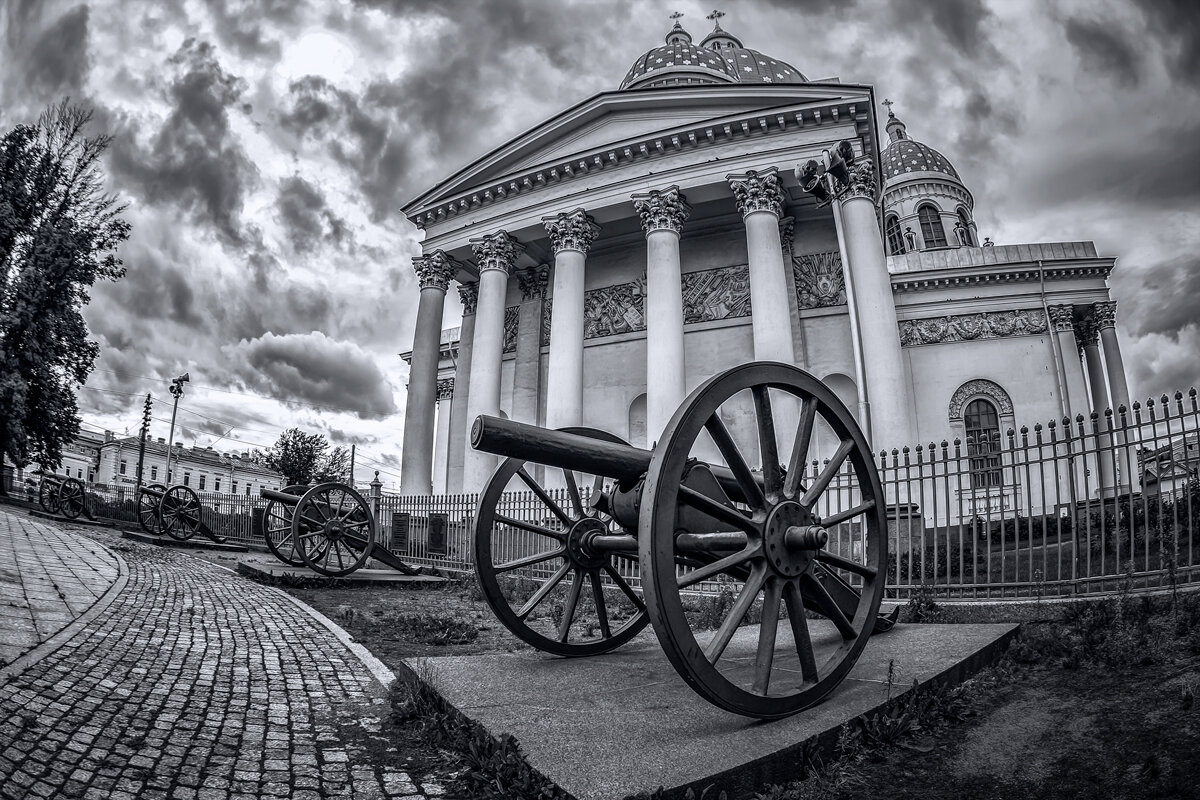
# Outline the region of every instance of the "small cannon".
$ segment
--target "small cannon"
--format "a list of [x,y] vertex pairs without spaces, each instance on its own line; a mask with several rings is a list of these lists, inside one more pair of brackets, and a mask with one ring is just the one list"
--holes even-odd
[[197,493],[189,487],[182,485],[165,486],[157,483],[142,485],[137,498],[138,521],[143,530],[152,535],[166,534],[177,541],[187,541],[198,533],[219,544],[225,543],[227,538],[218,535],[205,524],[202,518],[203,508]]
[[75,519],[82,515],[90,519],[94,519],[88,506],[86,488],[81,480],[70,477],[61,477],[51,473],[39,472],[38,502],[42,510],[48,514],[60,514],[68,519]]
[[262,489],[260,495],[268,501],[264,514],[264,533],[269,549],[281,560],[292,566],[306,566],[319,574],[331,577],[344,577],[363,567],[369,559],[374,559],[406,575],[419,575],[421,570],[408,565],[376,541],[376,521],[368,502],[350,486],[339,483],[325,483],[314,486],[290,486],[281,491]]
[[[802,711],[823,700],[850,672],[871,634],[891,628],[896,618],[879,616],[887,559],[885,502],[878,473],[864,437],[850,412],[834,393],[806,371],[782,363],[753,362],[727,370],[700,385],[674,414],[653,451],[632,447],[610,434],[580,427],[554,431],[483,415],[473,422],[472,446],[505,457],[480,495],[475,532],[476,570],[484,596],[499,619],[520,639],[544,651],[565,656],[587,656],[611,651],[632,639],[650,622],[675,671],[703,698],[728,711],[768,720]],[[533,477],[527,463],[541,464],[547,476],[562,474],[560,500]],[[536,496],[517,513],[504,493],[511,482]],[[825,462],[808,461],[824,447]],[[587,503],[581,488],[592,477]],[[631,578],[640,573],[641,595]]]

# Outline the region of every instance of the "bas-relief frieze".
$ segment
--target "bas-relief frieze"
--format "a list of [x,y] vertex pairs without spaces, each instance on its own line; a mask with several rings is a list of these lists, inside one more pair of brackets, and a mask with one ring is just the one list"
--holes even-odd
[[846,304],[845,284],[840,255],[837,251],[817,253],[799,254],[792,255],[792,265],[799,309],[819,308]]
[[512,306],[505,309],[503,333],[503,353],[514,352],[516,348],[520,311],[520,306]]
[[1017,310],[989,312],[900,321],[899,328],[901,346],[910,346],[1040,334],[1049,331],[1045,314],[1040,309],[1022,309]]
[[[738,265],[682,274],[682,290],[685,324],[751,316],[749,277],[746,266]],[[646,328],[644,305],[646,286],[643,277],[636,280],[586,291],[584,299],[585,339],[589,339],[642,331]],[[553,300],[552,296],[545,303],[542,330],[542,346],[549,345]]]

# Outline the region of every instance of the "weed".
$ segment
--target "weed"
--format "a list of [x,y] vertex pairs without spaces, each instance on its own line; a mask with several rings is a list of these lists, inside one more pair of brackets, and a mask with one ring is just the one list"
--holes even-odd
[[927,586],[921,585],[910,598],[906,608],[906,621],[914,623],[929,622],[935,621],[940,617],[941,609],[934,600],[934,592]]

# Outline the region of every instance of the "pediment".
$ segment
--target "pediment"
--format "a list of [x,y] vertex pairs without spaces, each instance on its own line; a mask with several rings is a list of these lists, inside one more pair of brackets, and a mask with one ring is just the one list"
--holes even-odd
[[662,90],[611,92],[599,94],[521,134],[406,204],[404,214],[435,205],[449,198],[484,188],[542,166],[549,167],[655,136],[670,136],[676,130],[710,123],[717,124],[750,113],[777,113],[783,109],[810,104],[834,103],[850,97],[862,98],[866,87],[833,83],[776,85],[692,87]]

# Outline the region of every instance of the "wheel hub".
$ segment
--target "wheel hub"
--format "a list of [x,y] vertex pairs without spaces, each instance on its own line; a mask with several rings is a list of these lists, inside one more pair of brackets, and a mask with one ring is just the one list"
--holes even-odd
[[796,547],[788,544],[787,539],[788,530],[792,528],[806,528],[813,525],[817,519],[804,506],[794,501],[784,501],[777,505],[770,513],[763,530],[764,551],[768,562],[779,575],[789,578],[797,577],[807,569],[812,560],[817,548]]
[[606,563],[607,555],[591,547],[591,542],[595,537],[608,533],[607,526],[598,518],[586,517],[574,523],[567,534],[566,545],[568,557],[573,564],[586,570],[598,569]]
[[331,541],[335,542],[341,539],[344,533],[344,527],[341,521],[337,520],[328,520],[323,526],[323,533],[325,537]]

